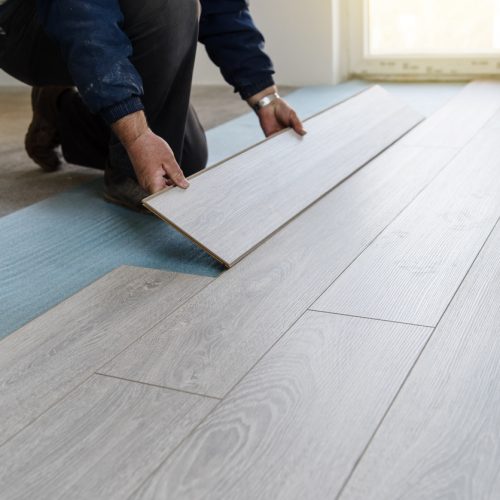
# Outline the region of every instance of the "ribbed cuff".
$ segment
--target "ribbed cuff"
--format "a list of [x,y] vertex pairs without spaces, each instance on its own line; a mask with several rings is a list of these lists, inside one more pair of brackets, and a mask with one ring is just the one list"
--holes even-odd
[[125,100],[101,110],[100,114],[107,124],[111,125],[118,120],[123,117],[132,113],[143,110],[144,107],[140,98],[136,96],[134,96]]
[[237,89],[243,99],[246,100],[252,97],[268,87],[275,85],[274,78],[270,75],[266,77],[250,83],[238,86]]

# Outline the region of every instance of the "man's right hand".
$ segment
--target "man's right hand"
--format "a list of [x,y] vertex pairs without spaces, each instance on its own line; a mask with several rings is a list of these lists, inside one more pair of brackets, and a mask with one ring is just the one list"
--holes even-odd
[[123,117],[112,125],[113,130],[125,148],[133,165],[138,181],[142,188],[151,193],[155,193],[169,186],[175,185],[185,189],[189,184],[176,160],[172,151],[167,142],[152,132],[148,126],[143,112],[139,111]]

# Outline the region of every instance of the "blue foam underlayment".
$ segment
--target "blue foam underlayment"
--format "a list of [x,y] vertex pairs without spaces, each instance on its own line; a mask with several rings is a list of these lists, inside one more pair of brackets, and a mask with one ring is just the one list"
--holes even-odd
[[[101,197],[102,181],[94,181],[87,184],[30,206],[0,219],[0,339],[112,270],[122,265],[131,265],[217,277],[223,267],[187,239],[153,216],[141,215],[104,202]],[[211,165],[263,139],[254,114],[250,113],[207,132]],[[356,80],[333,86],[303,88],[290,94],[287,99],[297,110],[302,117],[310,116],[368,87],[369,83]],[[461,84],[389,84],[383,86],[407,101],[424,114],[429,114],[443,104],[461,88]]]

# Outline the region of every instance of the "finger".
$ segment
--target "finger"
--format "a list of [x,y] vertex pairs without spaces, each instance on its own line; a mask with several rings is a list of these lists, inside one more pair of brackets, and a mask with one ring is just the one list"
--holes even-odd
[[154,194],[162,190],[166,187],[166,182],[162,175],[156,175],[148,179],[147,185],[145,186],[146,190],[150,192],[152,194]]
[[301,121],[297,115],[295,111],[292,111],[290,115],[290,124],[295,132],[300,135],[303,136],[307,134],[306,130],[305,130]]
[[266,137],[267,138],[281,131],[284,127],[282,127],[278,125],[273,125],[269,126],[264,126],[263,128],[264,134]]
[[189,187],[189,184],[184,175],[181,169],[175,160],[168,163],[163,163],[163,168],[166,173],[168,177],[175,185],[185,189]]

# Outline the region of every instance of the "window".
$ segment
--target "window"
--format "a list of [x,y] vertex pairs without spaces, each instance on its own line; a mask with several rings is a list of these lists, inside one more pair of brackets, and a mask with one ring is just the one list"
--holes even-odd
[[482,75],[500,74],[500,0],[348,0],[350,27],[351,69],[353,73],[365,76],[375,76],[414,77],[422,79],[460,79]]

